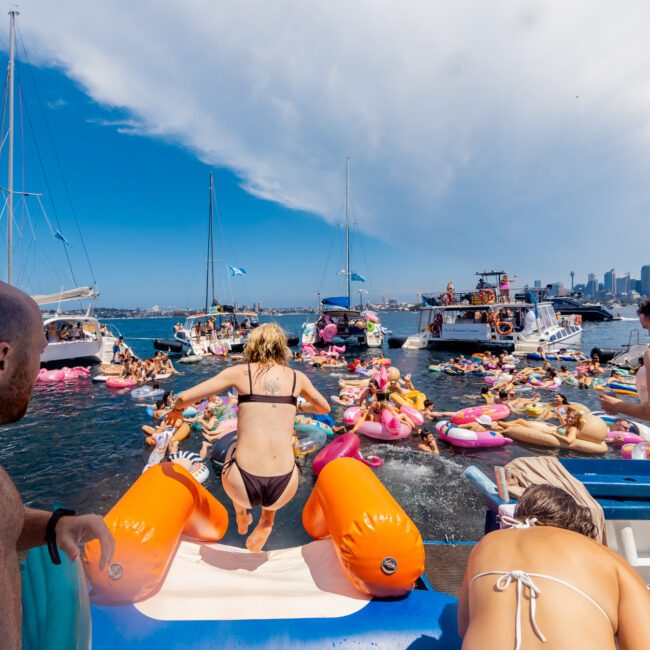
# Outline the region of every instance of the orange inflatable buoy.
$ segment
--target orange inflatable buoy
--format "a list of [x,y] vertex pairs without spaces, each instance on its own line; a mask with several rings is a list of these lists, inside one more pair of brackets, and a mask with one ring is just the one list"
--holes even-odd
[[415,582],[424,570],[424,547],[419,530],[369,467],[353,458],[341,458],[328,463],[321,472],[313,491],[304,508],[302,518],[306,531],[316,539],[331,536],[335,549],[345,573],[358,590],[376,597],[390,597],[401,596],[413,589]]
[[107,604],[132,603],[150,596],[158,589],[172,559],[182,534],[200,541],[215,542],[222,538],[228,527],[228,516],[224,506],[194,479],[190,473],[178,464],[167,462],[150,468],[141,475],[105,517],[105,521],[115,538],[115,554],[107,571],[99,572],[100,547],[96,540],[87,544],[85,548],[87,574],[92,583],[92,597],[95,602]]

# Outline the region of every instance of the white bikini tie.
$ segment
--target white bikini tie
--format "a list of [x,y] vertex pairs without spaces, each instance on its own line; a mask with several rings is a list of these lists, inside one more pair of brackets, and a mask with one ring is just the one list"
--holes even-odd
[[516,518],[508,515],[498,515],[501,522],[512,528],[521,529],[529,528],[533,526],[537,523],[537,518],[526,519],[522,522]]
[[[521,570],[513,570],[509,571],[490,571],[477,574],[470,580],[470,585],[478,578],[490,575],[496,575],[500,576],[495,584],[496,589],[503,592],[509,588],[513,581],[517,582],[515,635],[515,650],[521,650],[521,602],[524,587],[528,587],[530,600],[530,617],[531,625],[537,637],[542,643],[546,643],[547,640],[539,628],[536,621],[536,610],[537,598],[542,592],[533,581],[532,577],[550,580],[563,585],[581,595],[593,604],[605,617],[611,626],[610,618],[600,605],[584,592],[567,582],[549,575],[534,573],[527,573]],[[524,523],[523,527],[527,527]]]

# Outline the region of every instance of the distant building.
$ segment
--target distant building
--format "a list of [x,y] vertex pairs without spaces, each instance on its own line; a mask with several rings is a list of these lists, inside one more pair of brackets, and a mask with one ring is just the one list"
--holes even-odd
[[614,268],[604,274],[604,289],[606,293],[612,293],[612,294],[616,293],[616,273]]
[[254,308],[253,310],[257,313],[261,312],[262,309],[261,302],[260,303],[259,301],[254,303]]
[[640,293],[646,297],[650,297],[650,265],[644,265],[641,269],[641,286]]
[[542,283],[541,280],[534,280],[534,288],[538,289],[542,287]]
[[615,289],[614,293],[619,294],[627,294],[630,289],[630,273],[628,273],[615,280]]
[[558,282],[550,284],[550,295],[554,297],[565,296],[570,294],[569,289],[565,288],[562,282]]
[[599,283],[597,277],[594,273],[588,273],[588,280],[585,286],[584,294],[586,297],[590,297],[594,298],[597,296]]

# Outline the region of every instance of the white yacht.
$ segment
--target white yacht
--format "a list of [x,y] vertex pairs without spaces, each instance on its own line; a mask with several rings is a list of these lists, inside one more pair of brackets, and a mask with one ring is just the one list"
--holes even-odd
[[424,304],[419,312],[418,331],[406,338],[393,337],[389,342],[389,347],[402,347],[406,349],[422,349],[440,347],[500,348],[523,354],[536,351],[540,346],[549,351],[580,345],[582,330],[574,315],[560,319],[549,301],[538,302],[532,292],[526,289],[516,292],[513,299],[500,296],[497,289],[486,288],[456,293],[451,297],[447,292],[423,297]]
[[[206,313],[196,314],[188,317],[183,325],[174,332],[173,341],[180,343],[180,348],[171,349],[185,354],[203,356],[223,354],[223,349],[236,352],[242,351],[251,330],[259,325],[258,318],[256,312],[238,312],[225,306],[219,306]],[[212,333],[207,334],[202,326],[208,321],[213,321]]]
[[39,306],[57,304],[57,311],[53,314],[44,312],[44,330],[48,343],[41,356],[41,365],[57,364],[82,365],[86,363],[109,363],[112,359],[112,350],[120,333],[110,332],[106,326],[102,326],[92,314],[90,306],[85,315],[60,313],[59,308],[62,302],[96,298],[98,294],[89,287],[80,288],[51,295],[37,295],[32,297]]

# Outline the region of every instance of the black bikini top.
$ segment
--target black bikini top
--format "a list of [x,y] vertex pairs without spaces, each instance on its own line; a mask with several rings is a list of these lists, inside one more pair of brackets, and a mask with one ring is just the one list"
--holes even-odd
[[238,394],[238,404],[251,402],[281,404],[289,404],[297,407],[298,397],[293,395],[296,384],[296,373],[293,369],[293,383],[291,391],[291,395],[281,396],[254,394],[253,392],[252,377],[250,365],[248,363],[248,370],[250,390],[250,394]]

